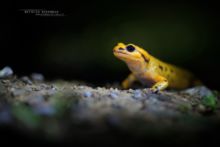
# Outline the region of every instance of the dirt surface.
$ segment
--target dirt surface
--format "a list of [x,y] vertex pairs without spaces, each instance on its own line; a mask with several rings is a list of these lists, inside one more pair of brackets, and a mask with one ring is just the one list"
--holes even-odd
[[3,78],[0,79],[0,126],[5,132],[12,131],[34,142],[41,142],[61,144],[67,143],[82,144],[93,144],[112,145],[116,145],[120,143],[128,145],[143,143],[149,144],[154,143],[160,143],[184,145],[190,143],[195,143],[212,142],[216,140],[214,134],[219,128],[219,121],[220,119],[218,101],[218,93],[209,89],[205,86],[195,87],[180,91],[167,91],[156,93],[152,93],[148,88],[138,89],[121,90],[115,86],[99,87],[93,87],[81,82],[56,80],[56,81],[46,82],[41,74],[35,74],[31,76]]

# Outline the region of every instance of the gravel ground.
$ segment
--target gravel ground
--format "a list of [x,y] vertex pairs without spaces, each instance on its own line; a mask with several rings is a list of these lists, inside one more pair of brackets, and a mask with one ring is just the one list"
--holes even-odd
[[[205,86],[195,87],[180,91],[171,91],[171,90],[160,92],[156,94],[151,92],[148,88],[123,90],[115,87],[93,87],[81,82],[56,80],[58,81],[45,81],[43,75],[36,73],[30,76],[18,77],[9,75],[14,72],[7,69],[7,76],[0,77],[0,127],[12,129],[15,133],[21,133],[22,135],[32,141],[40,140],[41,142],[54,143],[61,143],[88,144],[117,145],[121,143],[129,145],[140,143],[160,143],[184,145],[193,142],[203,143],[207,138],[212,136],[219,127],[219,118],[218,93],[209,89]],[[210,142],[214,142],[211,138]]]

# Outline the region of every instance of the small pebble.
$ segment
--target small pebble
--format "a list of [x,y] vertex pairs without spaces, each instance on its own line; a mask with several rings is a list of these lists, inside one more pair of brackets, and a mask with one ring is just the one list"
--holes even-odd
[[58,88],[54,86],[53,85],[52,90],[56,91]]
[[100,87],[97,87],[98,92],[99,91],[104,90]]
[[51,86],[43,83],[41,85],[40,83],[40,88],[43,89],[47,90],[51,89]]
[[21,81],[23,81],[25,83],[30,85],[33,84],[31,80],[26,76],[22,76],[24,77],[21,77]]
[[8,66],[4,67],[0,72],[0,78],[5,78],[13,75],[13,70]]
[[149,104],[154,105],[159,103],[158,99],[154,97],[149,97],[149,100],[145,102],[147,102]]
[[53,95],[57,93],[57,92],[56,88],[52,88],[52,89],[47,90],[47,94],[49,95]]
[[86,87],[82,86],[79,86],[79,89],[84,89]]
[[32,87],[32,91],[39,91],[42,90],[38,87]]
[[118,96],[115,92],[111,92],[110,95],[110,97],[115,98],[119,97]]
[[200,104],[197,106],[197,110],[200,112],[205,112],[206,111],[206,107],[204,105]]
[[77,89],[77,86],[75,85],[70,88],[72,89]]
[[132,89],[129,89],[128,92],[131,93],[135,90]]
[[144,88],[143,91],[145,94],[151,93],[151,92],[150,88]]
[[86,97],[91,97],[92,95],[93,94],[89,91],[87,91],[83,93],[83,96]]
[[2,80],[0,81],[4,84],[9,84],[11,82],[8,80]]
[[113,91],[115,89],[113,88],[111,86],[110,91]]
[[133,97],[136,98],[141,98],[142,97],[142,93],[141,90],[135,90],[134,93]]
[[26,91],[27,90],[22,89],[12,88],[9,90],[13,93],[11,94],[16,97],[17,96],[23,95]]
[[44,76],[42,74],[38,73],[32,73],[31,76],[32,80],[37,81],[44,81]]

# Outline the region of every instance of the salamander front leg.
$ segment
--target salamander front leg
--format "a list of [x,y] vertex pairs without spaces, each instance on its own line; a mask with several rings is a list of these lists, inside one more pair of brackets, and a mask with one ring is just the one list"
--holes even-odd
[[152,87],[153,88],[150,88],[153,93],[156,93],[167,88],[168,86],[168,80],[166,78],[159,76],[157,78],[158,82],[155,83]]
[[131,87],[132,84],[137,80],[133,74],[129,74],[129,75],[122,83],[122,88],[125,89],[129,89],[127,88]]

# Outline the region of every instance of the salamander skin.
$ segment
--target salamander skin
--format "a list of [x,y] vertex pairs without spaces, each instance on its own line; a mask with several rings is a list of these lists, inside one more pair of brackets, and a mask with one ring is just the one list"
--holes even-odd
[[113,54],[118,58],[126,63],[131,72],[131,73],[122,83],[122,88],[127,89],[132,86],[132,85],[135,81],[139,81],[143,84],[149,87],[150,87],[153,92],[157,92],[165,89],[168,87],[174,89],[183,89],[191,86],[200,84],[200,81],[196,79],[194,75],[190,72],[186,70],[170,64],[164,62],[156,58],[151,55],[146,51],[140,47],[136,45],[132,44],[128,44],[126,45],[122,43],[118,43],[113,49]]

